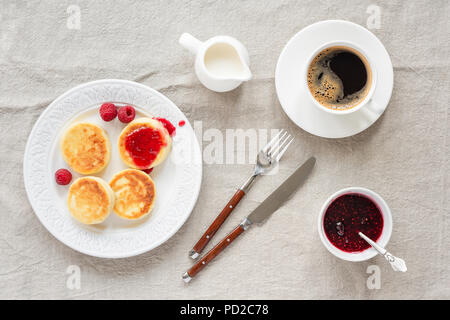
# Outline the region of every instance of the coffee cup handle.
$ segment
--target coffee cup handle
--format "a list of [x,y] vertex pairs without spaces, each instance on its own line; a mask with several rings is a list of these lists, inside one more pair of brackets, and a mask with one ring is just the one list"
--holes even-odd
[[385,108],[382,107],[372,99],[367,104],[367,105],[362,108],[361,111],[369,118],[374,120],[376,119],[384,112]]

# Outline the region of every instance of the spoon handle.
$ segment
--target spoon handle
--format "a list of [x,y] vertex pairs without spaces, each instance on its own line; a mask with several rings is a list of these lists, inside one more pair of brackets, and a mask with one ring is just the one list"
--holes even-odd
[[408,271],[404,260],[400,258],[396,257],[390,253],[385,249],[369,238],[361,232],[359,232],[359,235],[366,241],[381,255],[385,257],[385,258],[390,264],[394,271],[399,271],[404,272]]
[[373,247],[379,254],[384,256],[386,254],[387,250],[382,247],[365,235],[361,232],[359,232],[360,237],[361,237]]
[[407,270],[406,264],[404,260],[400,258],[393,256],[391,253],[387,252],[384,255],[385,259],[389,262],[394,271],[397,271],[406,272]]

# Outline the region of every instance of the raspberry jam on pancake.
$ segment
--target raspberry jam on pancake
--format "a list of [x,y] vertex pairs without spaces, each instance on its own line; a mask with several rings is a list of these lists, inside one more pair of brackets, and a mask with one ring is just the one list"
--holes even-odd
[[129,123],[122,131],[119,137],[118,144],[120,156],[125,164],[131,168],[143,170],[152,168],[160,164],[166,159],[170,152],[172,144],[172,139],[167,129],[160,121],[153,118],[139,118]]
[[159,131],[152,128],[142,127],[132,132],[126,136],[125,143],[125,147],[126,149],[137,166],[145,168],[150,166],[156,158],[161,148],[166,145],[164,138]]
[[157,117],[153,119],[155,119],[162,123],[168,132],[171,137],[175,135],[176,131],[176,129],[174,125],[168,120],[164,118],[158,117]]

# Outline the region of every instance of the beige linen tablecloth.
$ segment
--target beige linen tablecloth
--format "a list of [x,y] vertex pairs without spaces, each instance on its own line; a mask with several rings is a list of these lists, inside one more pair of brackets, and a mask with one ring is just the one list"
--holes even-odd
[[[339,6],[331,1],[186,1],[2,1],[0,5],[0,206],[0,298],[56,298],[255,299],[355,298],[359,299],[450,298],[450,215],[450,181],[449,57],[450,1],[339,1]],[[109,260],[90,257],[74,251],[58,241],[40,224],[28,202],[23,183],[22,162],[26,140],[35,121],[51,101],[67,90],[81,83],[104,78],[115,78],[133,80],[157,89],[178,105],[191,122],[202,121],[203,131],[214,127],[225,135],[226,129],[289,129],[296,137],[295,145],[286,155],[278,175],[262,178],[255,186],[218,233],[217,240],[254,208],[307,156],[313,154],[318,158],[315,174],[302,190],[262,227],[252,229],[235,243],[194,281],[186,286],[180,276],[191,264],[187,254],[201,233],[253,168],[251,164],[205,164],[202,187],[198,202],[189,219],[174,237],[153,251],[129,259]],[[277,59],[284,45],[297,32],[307,25],[324,19],[346,19],[370,28],[384,44],[391,56],[395,75],[393,96],[385,114],[369,129],[354,137],[336,140],[315,137],[295,126],[283,112],[275,93],[274,72]],[[373,189],[385,198],[393,212],[394,230],[389,246],[390,251],[407,260],[408,273],[394,273],[380,256],[363,263],[344,262],[329,254],[320,242],[316,222],[319,209],[330,194],[345,186],[363,186]],[[209,91],[200,84],[193,72],[193,57],[178,45],[178,38],[185,31],[203,39],[220,34],[235,36],[248,47],[254,79],[232,92],[220,94]],[[381,288],[370,290],[367,285],[369,265],[380,266]],[[67,284],[71,265],[80,266],[82,286],[78,289]]]

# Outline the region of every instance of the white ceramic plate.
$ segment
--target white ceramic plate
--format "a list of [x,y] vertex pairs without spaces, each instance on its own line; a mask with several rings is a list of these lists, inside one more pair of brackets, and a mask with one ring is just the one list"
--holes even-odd
[[303,129],[311,134],[327,138],[342,138],[357,134],[371,126],[380,116],[368,117],[363,109],[347,115],[336,115],[328,113],[316,107],[305,91],[306,87],[302,82],[302,73],[306,68],[305,64],[312,53],[319,47],[331,41],[346,41],[355,43],[371,56],[378,75],[377,84],[372,99],[380,108],[385,109],[389,102],[393,87],[393,70],[391,61],[388,53],[378,38],[372,33],[360,25],[346,21],[338,20],[328,20],[313,24],[303,29],[290,39],[280,55],[276,68],[275,79],[277,94],[283,109],[293,122]]
[[[124,80],[99,80],[78,86],[65,93],[50,104],[37,121],[32,130],[27,143],[24,158],[24,181],[29,200],[37,216],[42,223],[56,238],[70,247],[82,253],[98,257],[115,258],[134,256],[153,249],[167,240],[181,227],[190,214],[196,202],[200,189],[202,175],[201,152],[193,130],[187,119],[174,103],[160,93],[144,85]],[[107,131],[112,147],[111,162],[105,170],[97,175],[108,182],[115,173],[126,168],[120,159],[117,146],[117,139],[124,125],[117,118],[111,122],[104,122],[100,117],[98,112],[100,105],[105,102],[112,102],[119,105],[128,104],[136,108],[136,118],[144,116],[154,116],[166,118],[178,128],[173,140],[173,148],[165,162],[155,168],[151,175],[155,182],[157,195],[155,207],[149,217],[136,221],[127,221],[119,218],[113,212],[103,224],[87,226],[79,223],[71,217],[66,205],[66,199],[69,186],[58,186],[54,179],[54,172],[60,168],[69,168],[62,158],[59,147],[59,139],[65,127],[76,121],[82,120],[98,124]],[[182,119],[187,123],[181,127],[177,125]],[[74,179],[80,176],[71,170]]]

